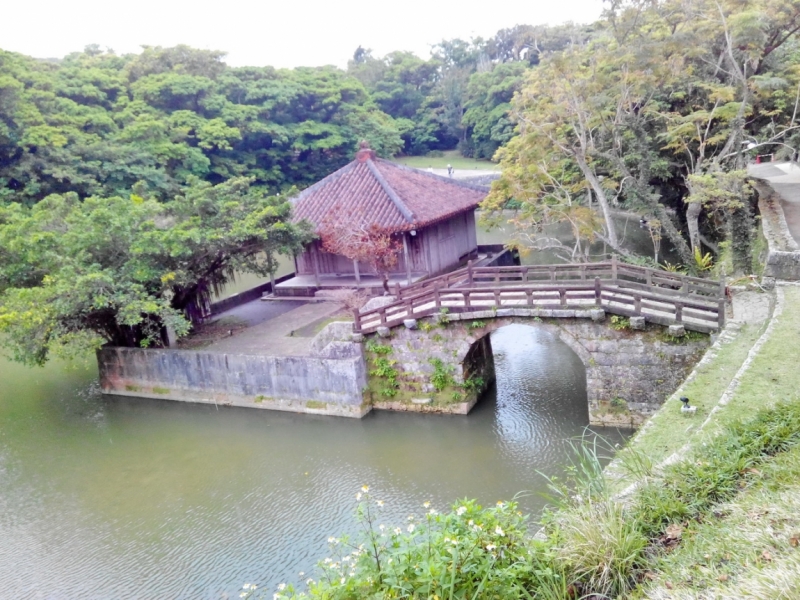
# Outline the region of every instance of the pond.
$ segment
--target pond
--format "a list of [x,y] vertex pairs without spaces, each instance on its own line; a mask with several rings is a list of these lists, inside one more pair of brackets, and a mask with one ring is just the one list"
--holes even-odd
[[[360,420],[186,404],[176,402],[101,396],[92,371],[55,364],[35,370],[0,361],[0,591],[8,598],[235,598],[245,581],[272,587],[283,581],[301,581],[327,553],[327,537],[354,530],[355,493],[366,483],[373,497],[385,500],[385,524],[404,522],[410,513],[422,514],[425,500],[441,511],[461,497],[475,497],[486,505],[520,494],[521,509],[537,516],[543,505],[544,475],[559,475],[568,457],[568,439],[581,435],[588,422],[583,364],[565,344],[533,327],[511,325],[492,334],[498,380],[469,416],[438,416],[375,412]],[[600,430],[613,443],[624,441],[630,432]]]

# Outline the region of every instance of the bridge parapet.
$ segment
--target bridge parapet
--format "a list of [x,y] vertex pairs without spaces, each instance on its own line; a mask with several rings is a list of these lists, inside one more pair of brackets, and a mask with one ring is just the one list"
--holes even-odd
[[576,310],[601,309],[609,313],[629,317],[643,317],[646,321],[667,326],[682,325],[685,329],[708,333],[722,329],[725,317],[725,282],[698,278],[661,270],[620,263],[614,257],[613,261],[594,263],[473,268],[471,264],[466,268],[396,291],[396,301],[368,311],[354,311],[354,333],[370,334],[380,327],[395,327],[407,320],[434,315],[444,310],[452,314],[469,313],[479,310],[532,309],[558,311],[565,316]]

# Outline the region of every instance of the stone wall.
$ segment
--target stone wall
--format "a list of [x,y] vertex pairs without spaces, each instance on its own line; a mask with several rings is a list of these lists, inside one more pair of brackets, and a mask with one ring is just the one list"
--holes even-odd
[[759,212],[761,216],[762,229],[768,245],[766,257],[761,257],[765,265],[764,275],[770,277],[781,280],[796,281],[800,280],[800,249],[790,233],[781,204],[780,196],[767,184],[763,182],[757,182],[755,186],[759,194]]
[[360,346],[331,339],[325,346],[318,349],[320,356],[302,357],[280,357],[260,355],[243,355],[207,352],[106,347],[97,352],[102,393],[214,404],[352,417],[362,417],[371,408],[364,405],[362,391],[366,384],[366,374]]
[[[672,338],[666,335],[668,329],[649,323],[643,331],[613,328],[603,317],[602,311],[572,310],[501,309],[496,312],[484,311],[446,316],[448,323],[436,324],[439,319],[430,319],[390,330],[389,337],[368,336],[367,343],[392,346],[391,357],[396,362],[400,385],[397,402],[411,402],[426,398],[434,405],[446,406],[451,389],[438,392],[433,388],[432,379],[436,369],[431,360],[439,360],[447,365],[455,383],[454,389],[472,377],[482,377],[486,386],[494,379],[489,333],[512,322],[546,329],[564,342],[581,358],[586,370],[590,422],[603,425],[638,426],[670,396],[692,369],[710,343],[709,336],[693,333],[681,338]],[[370,388],[375,390],[374,378],[370,376]],[[368,359],[375,354],[367,351]]]

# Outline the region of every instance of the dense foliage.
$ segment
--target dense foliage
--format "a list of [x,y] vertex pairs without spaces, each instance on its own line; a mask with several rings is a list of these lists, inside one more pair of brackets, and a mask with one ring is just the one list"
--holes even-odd
[[267,187],[271,192],[310,184],[351,160],[359,139],[367,139],[379,154],[390,156],[400,149],[401,141],[394,121],[378,109],[358,80],[333,67],[278,70],[271,68],[230,68],[222,61],[223,53],[181,47],[147,48],[139,55],[118,56],[92,47],[54,63],[0,51],[0,198],[31,204],[53,193],[76,192],[80,197],[126,195],[137,182],[149,194],[163,200],[174,196],[192,175],[215,184],[239,175],[253,178],[255,185]]
[[0,334],[13,359],[30,364],[43,364],[51,354],[73,356],[107,343],[123,346],[162,345],[168,328],[183,336],[207,311],[211,295],[237,271],[266,275],[276,270],[275,254],[296,252],[307,237],[304,229],[288,222],[290,206],[286,199],[266,195],[246,178],[234,178],[217,185],[196,181],[167,203],[139,196],[89,197],[81,201],[76,193],[53,194],[31,207],[16,203],[0,206]]
[[[794,158],[800,135],[797,118],[800,89],[799,55],[800,3],[793,0],[650,2],[636,0],[613,2],[590,40],[544,58],[528,75],[512,106],[519,133],[501,152],[503,173],[486,206],[500,210],[511,198],[524,207],[518,223],[527,234],[545,231],[550,223],[567,221],[586,242],[598,237],[619,253],[627,252],[610,216],[615,207],[637,210],[650,218],[657,235],[667,237],[689,267],[701,244],[715,253],[730,246],[733,270],[748,272],[752,264],[753,197],[745,183],[745,164],[759,153]],[[592,224],[581,208],[593,205],[602,219]]]

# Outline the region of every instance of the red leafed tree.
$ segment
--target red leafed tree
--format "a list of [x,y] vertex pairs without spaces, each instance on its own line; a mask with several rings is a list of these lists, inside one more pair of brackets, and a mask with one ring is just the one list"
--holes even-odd
[[324,251],[340,255],[352,260],[369,265],[382,282],[385,292],[389,292],[388,280],[391,269],[397,264],[399,253],[402,248],[402,243],[388,231],[375,224],[370,224],[367,220],[339,214],[337,218],[327,220],[320,224],[317,231],[320,237]]

